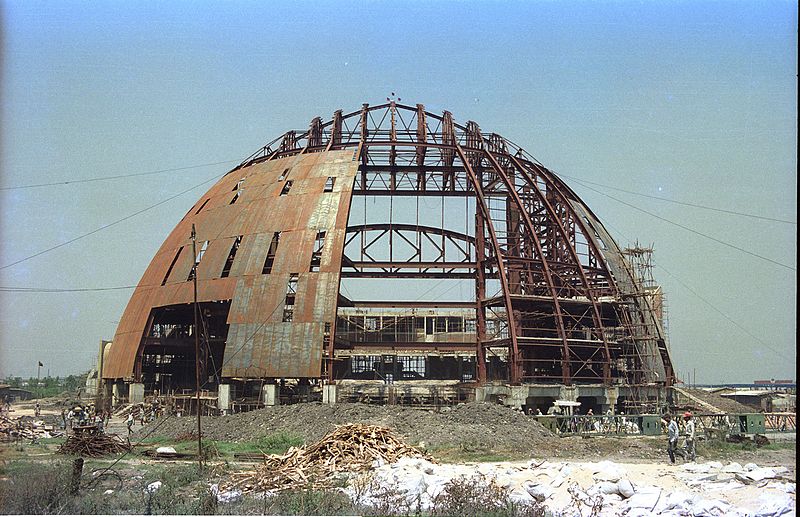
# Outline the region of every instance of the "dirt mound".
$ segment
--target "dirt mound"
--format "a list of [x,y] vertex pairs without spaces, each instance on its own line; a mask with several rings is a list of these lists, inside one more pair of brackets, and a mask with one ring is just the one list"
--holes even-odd
[[[717,393],[711,392],[703,389],[695,388],[683,388],[686,392],[699,399],[717,408],[726,413],[735,414],[752,413],[758,411],[748,406],[733,400],[723,397]],[[702,408],[698,408],[698,411],[703,412]],[[686,401],[690,403],[693,401]]]
[[[423,441],[426,447],[459,447],[465,449],[494,449],[537,450],[559,439],[532,418],[512,409],[497,404],[471,403],[443,408],[439,411],[404,407],[351,404],[324,405],[318,402],[271,407],[245,413],[203,419],[203,434],[206,439],[243,442],[282,432],[300,436],[308,443],[318,440],[338,425],[357,423],[383,426],[394,430],[413,446]],[[152,435],[173,438],[192,432],[197,424],[194,417],[165,417],[137,431],[133,438],[142,438],[157,426]]]

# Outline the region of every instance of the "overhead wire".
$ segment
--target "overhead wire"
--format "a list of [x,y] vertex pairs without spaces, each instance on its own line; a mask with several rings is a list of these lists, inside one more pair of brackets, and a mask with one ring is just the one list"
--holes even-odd
[[164,204],[191,191],[219,178],[220,174],[215,174],[214,176],[204,181],[166,198],[154,204],[123,217],[112,222],[101,226],[78,236],[25,257],[4,265],[0,266],[0,270],[8,268],[65,246],[72,243],[130,219]]
[[[772,347],[766,343],[760,338],[741,325],[723,311],[717,307],[711,302],[702,296],[679,278],[668,270],[659,262],[654,265],[666,273],[683,287],[739,329],[750,337],[758,342],[766,348],[778,355],[787,359],[791,359],[783,353]],[[628,242],[633,241],[621,231],[606,221],[602,225],[610,227]]]
[[573,180],[584,187],[594,192],[609,198],[645,214],[680,228],[687,231],[718,243],[746,254],[790,270],[796,272],[796,268],[765,256],[759,254],[717,238],[684,225],[658,215],[596,189],[586,184],[579,180]]
[[657,264],[654,266],[661,269],[682,286],[715,311],[740,330],[769,350],[782,357],[789,360],[794,360],[783,352],[782,352],[774,348],[765,342],[753,333],[748,330],[713,304],[668,270],[663,265]]
[[54,186],[62,186],[119,179],[159,174],[170,172],[175,172],[213,166],[235,163],[239,163],[239,160],[228,160],[224,161],[214,162],[186,166],[182,167],[170,168],[134,173],[109,176],[79,179],[74,179],[44,183],[21,185],[6,187],[0,187],[0,191],[6,191],[36,188]]
[[667,202],[684,206],[713,211],[726,214],[752,218],[772,222],[776,222],[797,225],[797,221],[769,217],[748,213],[718,208],[700,204],[684,202],[667,198],[624,189],[603,184],[559,173],[559,177],[567,178],[583,184],[589,184],[633,195]]

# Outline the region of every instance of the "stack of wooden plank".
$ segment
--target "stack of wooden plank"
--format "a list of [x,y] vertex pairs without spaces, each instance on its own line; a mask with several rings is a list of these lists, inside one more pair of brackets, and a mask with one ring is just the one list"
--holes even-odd
[[78,433],[70,435],[65,442],[61,445],[57,452],[61,454],[77,455],[83,457],[101,457],[110,454],[119,454],[127,452],[131,449],[130,443],[114,434],[92,433]]
[[420,451],[407,445],[388,428],[363,424],[347,424],[338,427],[313,444],[297,448],[293,447],[284,455],[273,455],[266,458],[265,463],[254,470],[234,474],[230,482],[222,485],[224,490],[259,491],[278,491],[301,488],[323,488],[331,486],[334,481],[334,474],[338,472],[356,472],[368,470],[377,459],[391,464],[402,457],[425,457]]

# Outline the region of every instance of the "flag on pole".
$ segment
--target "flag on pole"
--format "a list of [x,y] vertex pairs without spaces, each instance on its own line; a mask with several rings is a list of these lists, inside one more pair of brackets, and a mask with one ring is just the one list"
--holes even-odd
[[43,367],[43,363],[40,361],[39,360],[38,365],[39,367]]

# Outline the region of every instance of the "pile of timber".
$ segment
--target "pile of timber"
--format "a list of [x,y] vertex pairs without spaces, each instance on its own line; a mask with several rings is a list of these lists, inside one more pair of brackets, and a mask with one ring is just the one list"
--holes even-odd
[[93,433],[77,433],[71,435],[67,438],[66,442],[61,445],[57,452],[61,454],[77,455],[83,457],[101,457],[110,454],[119,454],[127,452],[131,450],[131,446],[129,442],[115,434]]
[[321,440],[313,444],[297,448],[292,446],[285,455],[271,455],[255,470],[233,474],[231,481],[223,485],[223,490],[260,491],[277,491],[302,488],[329,488],[335,480],[333,474],[340,472],[356,472],[368,470],[376,460],[391,463],[403,457],[425,457],[420,451],[407,445],[388,428],[378,426],[361,424],[347,424],[338,427],[324,436]]
[[40,438],[47,438],[61,436],[63,433],[54,429],[53,426],[47,426],[44,422],[35,420],[30,417],[22,416],[24,417],[11,418],[6,416],[0,415],[0,441],[11,441],[23,439],[27,439],[34,440]]

